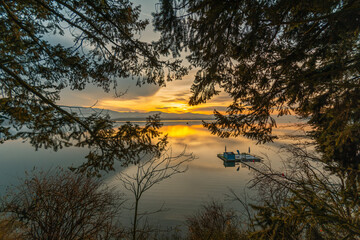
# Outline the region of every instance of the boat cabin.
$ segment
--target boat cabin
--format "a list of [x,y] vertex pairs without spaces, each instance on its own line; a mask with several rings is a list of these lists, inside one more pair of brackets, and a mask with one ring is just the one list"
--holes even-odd
[[235,160],[235,153],[233,152],[224,152],[224,155],[223,155],[226,160]]

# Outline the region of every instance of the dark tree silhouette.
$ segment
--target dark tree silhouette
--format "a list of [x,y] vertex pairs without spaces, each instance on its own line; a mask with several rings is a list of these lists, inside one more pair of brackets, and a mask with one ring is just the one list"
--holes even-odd
[[359,214],[360,205],[359,194],[360,187],[358,179],[359,170],[349,169],[345,172],[340,169],[333,168],[333,172],[323,170],[328,167],[328,163],[321,162],[318,156],[308,151],[306,147],[301,146],[292,146],[288,148],[290,154],[289,158],[285,160],[283,169],[275,169],[265,164],[253,169],[254,177],[250,182],[250,187],[257,190],[257,198],[258,202],[254,202],[250,205],[254,210],[256,214],[250,220],[251,224],[255,226],[248,234],[248,239],[358,239],[360,235]]
[[[92,167],[93,172],[100,170],[112,170],[114,161],[119,160],[125,165],[130,163],[126,160],[138,161],[133,156],[140,150],[156,152],[157,145],[150,140],[159,136],[158,132],[159,124],[157,119],[150,119],[145,128],[129,124],[114,132],[112,122],[106,117],[96,114],[86,117],[82,117],[56,105],[60,91],[66,87],[75,90],[83,90],[87,84],[93,84],[107,91],[116,87],[116,81],[121,78],[132,76],[138,77],[138,84],[151,83],[163,85],[166,80],[180,78],[187,70],[179,66],[179,61],[163,61],[152,44],[139,41],[136,35],[145,29],[148,22],[139,19],[140,7],[135,7],[128,0],[120,1],[109,0],[83,1],[46,1],[42,0],[20,1],[9,1],[1,0],[0,5],[0,83],[0,132],[3,141],[20,137],[27,139],[37,148],[41,147],[57,149],[67,145],[86,146],[90,148],[90,152],[87,156],[87,163],[82,166],[81,171]],[[56,42],[55,37],[63,35],[74,42],[71,47]],[[163,144],[166,140],[160,140],[158,144]]]
[[188,235],[188,239],[193,240],[200,240],[211,239],[216,240],[227,239],[232,240],[239,239],[237,240],[247,239],[245,234],[242,233],[238,225],[238,221],[236,215],[233,211],[227,209],[220,203],[213,201],[202,206],[201,210],[191,216],[187,217]]
[[192,89],[191,105],[202,104],[215,95],[222,89],[232,97],[233,103],[228,107],[226,116],[215,111],[216,122],[205,124],[211,132],[222,137],[243,135],[261,142],[271,141],[276,137],[272,133],[272,128],[277,125],[273,115],[285,115],[293,113],[306,119],[313,128],[311,135],[317,142],[318,149],[323,153],[323,160],[339,162],[344,167],[350,166],[357,168],[360,161],[360,94],[359,53],[360,0],[299,1],[279,0],[252,1],[180,0],[161,0],[154,21],[157,30],[161,32],[162,37],[157,46],[166,54],[173,54],[178,56],[183,49],[190,49],[188,59],[191,64],[199,69],[195,77]]
[[155,185],[160,183],[174,175],[186,172],[188,167],[187,165],[190,161],[194,160],[194,156],[191,154],[186,154],[184,148],[184,151],[178,155],[173,156],[171,149],[167,149],[162,152],[160,156],[145,155],[140,162],[136,165],[134,173],[119,172],[118,179],[123,185],[125,189],[132,193],[133,199],[133,211],[134,209],[131,234],[133,240],[140,239],[145,239],[149,238],[149,231],[140,225],[142,219],[147,216],[162,211],[162,207],[154,212],[139,212],[140,201],[144,193],[150,189]]
[[76,174],[67,170],[56,169],[54,172],[35,172],[29,175],[25,180],[23,184],[9,192],[2,202],[1,210],[7,217],[7,221],[15,223],[15,233],[18,233],[19,239],[69,239],[116,239],[123,236],[123,230],[116,225],[116,218],[119,214],[120,207],[123,201],[122,196],[112,189],[106,188],[102,182],[97,178],[88,177],[83,174]]

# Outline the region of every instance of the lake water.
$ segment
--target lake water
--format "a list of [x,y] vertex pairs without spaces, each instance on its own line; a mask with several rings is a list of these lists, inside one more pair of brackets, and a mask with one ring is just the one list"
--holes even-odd
[[[289,144],[290,140],[280,138],[277,142],[264,145],[258,145],[253,141],[242,137],[226,139],[222,139],[209,133],[207,129],[203,128],[200,121],[169,121],[164,123],[161,131],[168,134],[171,147],[175,155],[185,148],[188,153],[192,152],[197,157],[189,165],[188,171],[174,176],[154,186],[148,191],[144,193],[140,203],[140,210],[153,211],[164,205],[167,211],[152,215],[150,222],[164,226],[173,226],[183,225],[186,217],[197,211],[201,205],[212,200],[222,201],[229,207],[240,211],[240,204],[228,201],[229,187],[239,194],[243,192],[251,178],[251,173],[247,167],[229,167],[225,167],[222,161],[217,157],[217,153],[222,153],[226,145],[227,151],[234,151],[247,152],[250,146],[251,153],[262,157],[267,161],[269,160],[274,167],[280,167],[285,156],[280,149],[285,144]],[[54,153],[52,150],[41,149],[37,151],[28,143],[19,140],[10,141],[0,145],[0,193],[4,193],[7,186],[18,184],[20,178],[24,177],[24,172],[34,168],[43,169],[55,168],[59,166],[65,167],[74,166],[82,162],[88,150],[79,148],[66,148]],[[274,132],[279,135],[297,134],[296,129],[284,123]],[[123,191],[122,186],[114,173],[107,176],[106,181],[109,185],[114,186]],[[131,219],[125,211],[122,218],[123,224],[128,224]],[[120,170],[130,174],[136,169],[133,165],[125,169]],[[126,196],[130,198],[131,194]],[[258,163],[250,163],[255,165]]]

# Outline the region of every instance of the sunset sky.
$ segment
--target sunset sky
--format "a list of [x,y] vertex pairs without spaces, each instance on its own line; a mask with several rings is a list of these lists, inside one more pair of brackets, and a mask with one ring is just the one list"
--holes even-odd
[[[160,87],[153,85],[144,85],[140,87],[136,86],[136,80],[128,79],[119,79],[117,91],[127,93],[120,97],[115,97],[115,89],[106,94],[102,89],[89,85],[82,91],[73,91],[66,89],[61,93],[61,100],[57,103],[63,105],[89,107],[96,103],[95,107],[100,108],[108,109],[116,111],[135,111],[140,112],[159,111],[173,113],[183,113],[187,112],[207,114],[212,114],[214,109],[223,112],[232,100],[224,93],[217,96],[207,103],[196,106],[189,106],[188,103],[190,95],[190,88],[197,70],[193,69],[183,79],[178,81],[168,82],[166,87]],[[141,18],[151,20],[151,12],[155,12],[155,6],[156,0],[137,0],[132,2],[136,5],[141,5]],[[150,41],[156,39],[158,35],[153,30],[151,22],[140,38],[144,41]]]

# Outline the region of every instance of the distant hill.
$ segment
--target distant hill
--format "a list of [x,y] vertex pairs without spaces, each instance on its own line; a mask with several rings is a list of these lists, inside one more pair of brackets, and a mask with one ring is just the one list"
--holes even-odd
[[115,121],[134,120],[145,120],[148,116],[152,115],[159,114],[162,120],[213,120],[215,116],[205,114],[185,113],[181,114],[171,113],[167,113],[159,111],[153,111],[144,113],[140,112],[120,112],[104,109],[94,108],[78,107],[74,107],[62,106],[62,108],[68,111],[74,112],[80,115],[85,117],[91,114],[96,113],[100,113],[105,115],[109,115],[111,119]]
[[[68,111],[77,113],[81,117],[85,117],[89,116],[94,113],[98,113],[106,115],[109,115],[112,120],[117,121],[144,121],[148,116],[153,115],[159,113],[162,121],[171,120],[186,120],[190,122],[192,120],[215,120],[213,115],[200,114],[190,113],[179,114],[171,113],[166,113],[158,111],[146,112],[147,113],[135,112],[120,112],[109,110],[96,108],[76,107],[64,106],[60,106],[64,109]],[[293,115],[279,117],[273,116],[278,124],[284,124],[305,123],[307,119],[299,119]],[[14,132],[19,131],[12,127],[8,120],[0,114],[0,119],[3,119],[5,121],[0,125],[3,127],[10,127],[10,130]],[[24,127],[21,129],[24,130],[28,128]],[[0,137],[1,140],[1,134]]]
[[[112,120],[117,121],[128,121],[145,120],[148,116],[156,114],[160,114],[161,120],[213,120],[215,119],[213,115],[190,113],[177,114],[175,113],[167,113],[159,111],[144,112],[119,112],[111,110],[97,108],[77,107],[62,106],[65,110],[74,112],[82,116],[86,117],[94,113],[100,113],[105,115],[109,115]],[[289,115],[280,117],[273,115],[277,123],[303,123],[307,120],[301,120],[297,118],[297,117],[293,115]]]
[[201,114],[189,113],[178,114],[174,113],[168,113],[157,111],[152,111],[150,112],[145,113],[133,112],[124,112],[118,113],[118,117],[112,117],[113,120],[137,119],[145,119],[149,116],[151,115],[160,114],[161,119],[164,120],[210,120],[214,119],[214,116],[212,115]]

